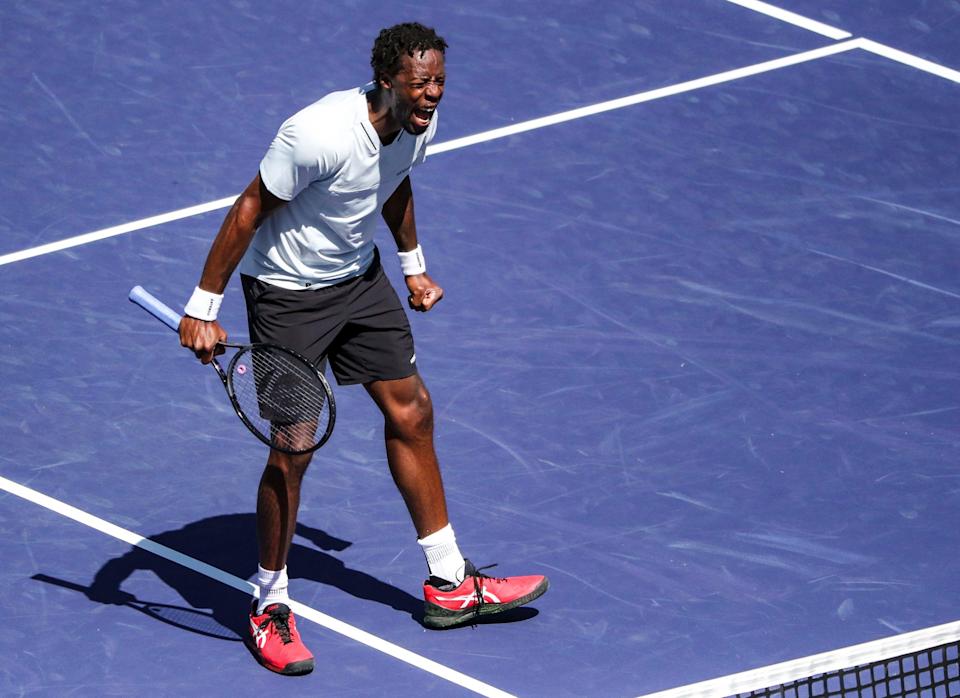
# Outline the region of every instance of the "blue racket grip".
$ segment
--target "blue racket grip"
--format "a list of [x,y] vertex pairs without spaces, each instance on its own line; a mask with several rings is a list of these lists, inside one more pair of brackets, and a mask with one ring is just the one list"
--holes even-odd
[[128,297],[130,301],[138,305],[151,314],[170,328],[177,332],[182,317],[173,310],[140,286],[139,285],[131,289]]

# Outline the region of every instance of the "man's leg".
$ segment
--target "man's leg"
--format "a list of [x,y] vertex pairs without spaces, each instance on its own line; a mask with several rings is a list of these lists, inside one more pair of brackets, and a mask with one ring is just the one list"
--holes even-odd
[[406,504],[419,538],[423,539],[445,527],[449,523],[441,476],[433,441],[433,410],[429,392],[418,374],[403,379],[368,382],[365,387],[384,415],[384,431],[388,464],[394,480]]
[[[294,456],[271,450],[259,484],[257,499],[257,530],[259,566],[257,577],[262,599],[251,610],[249,644],[254,655],[265,667],[281,673],[305,673],[313,668],[313,657],[300,641],[289,606],[286,562],[297,520],[301,483],[311,459],[310,455]],[[295,291],[275,286],[246,275],[241,275],[248,315],[249,336],[252,342],[268,342],[291,348],[322,367],[323,354],[341,327],[342,288],[337,286],[307,291]]]
[[527,603],[541,596],[548,589],[548,580],[542,575],[502,578],[489,578],[461,556],[448,520],[445,497],[438,462],[433,443],[433,411],[429,394],[418,374],[403,379],[372,382],[364,385],[384,414],[387,455],[390,470],[407,506],[427,558],[431,576],[424,585],[425,606],[424,625],[437,629],[455,626],[484,615],[502,612]]
[[285,566],[296,524],[302,480],[313,454],[291,455],[271,449],[270,454],[259,484],[257,502],[257,527],[259,560],[262,567],[272,570],[280,570]]
[[439,584],[460,583],[464,577],[465,561],[457,545],[453,529],[449,523],[440,470],[433,443],[433,410],[429,392],[418,374],[399,379],[375,381],[364,385],[383,413],[385,422],[384,430],[388,463],[394,480],[403,497],[418,535],[418,541],[426,558],[430,576],[436,578]]
[[257,500],[257,529],[259,556],[258,582],[261,592],[259,603],[255,602],[250,614],[251,634],[249,644],[256,658],[267,668],[282,674],[303,674],[312,671],[314,664],[313,656],[301,641],[288,605],[286,562],[296,524],[302,480],[313,454],[289,455],[272,449],[260,481]]

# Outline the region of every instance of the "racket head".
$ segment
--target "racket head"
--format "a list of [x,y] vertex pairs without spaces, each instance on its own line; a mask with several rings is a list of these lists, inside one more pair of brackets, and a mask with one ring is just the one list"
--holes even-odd
[[264,343],[241,346],[230,360],[225,372],[227,392],[237,414],[250,431],[262,441],[278,451],[295,455],[310,453],[321,447],[331,436],[335,422],[336,408],[333,393],[321,371],[305,357],[285,347]]

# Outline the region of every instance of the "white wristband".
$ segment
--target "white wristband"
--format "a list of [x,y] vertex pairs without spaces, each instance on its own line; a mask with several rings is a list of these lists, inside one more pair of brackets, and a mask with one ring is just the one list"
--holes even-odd
[[191,317],[206,321],[212,321],[216,319],[223,299],[223,295],[209,292],[202,289],[198,285],[195,289],[191,297],[184,308],[185,314]]
[[405,276],[410,276],[424,274],[426,270],[425,261],[421,247],[419,243],[415,249],[408,251],[398,251],[398,256],[400,260],[401,270]]

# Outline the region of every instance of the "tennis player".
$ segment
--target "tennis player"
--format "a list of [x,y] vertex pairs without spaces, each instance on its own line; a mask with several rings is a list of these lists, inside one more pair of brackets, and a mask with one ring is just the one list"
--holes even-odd
[[[270,342],[290,347],[324,367],[328,360],[338,384],[362,384],[383,414],[387,463],[405,502],[427,562],[424,625],[441,629],[525,604],[545,593],[549,581],[541,575],[494,579],[481,573],[461,554],[449,519],[433,438],[433,410],[430,396],[418,372],[410,326],[401,302],[384,273],[373,238],[380,213],[396,242],[410,309],[428,312],[443,298],[443,289],[428,275],[416,229],[410,171],[421,164],[437,127],[437,107],[444,93],[446,43],[433,29],[407,22],[382,30],[372,49],[373,82],[359,88],[328,94],[284,122],[261,162],[258,173],[230,209],[209,251],[200,281],[187,304],[179,331],[181,343],[207,364],[226,335],[216,316],[229,278],[238,266],[246,299],[251,342]],[[311,456],[294,456],[271,450],[259,484],[257,506],[260,599],[251,604],[248,645],[262,666],[282,674],[303,674],[313,670],[314,658],[302,642],[289,608],[287,558],[296,522],[301,484]]]

